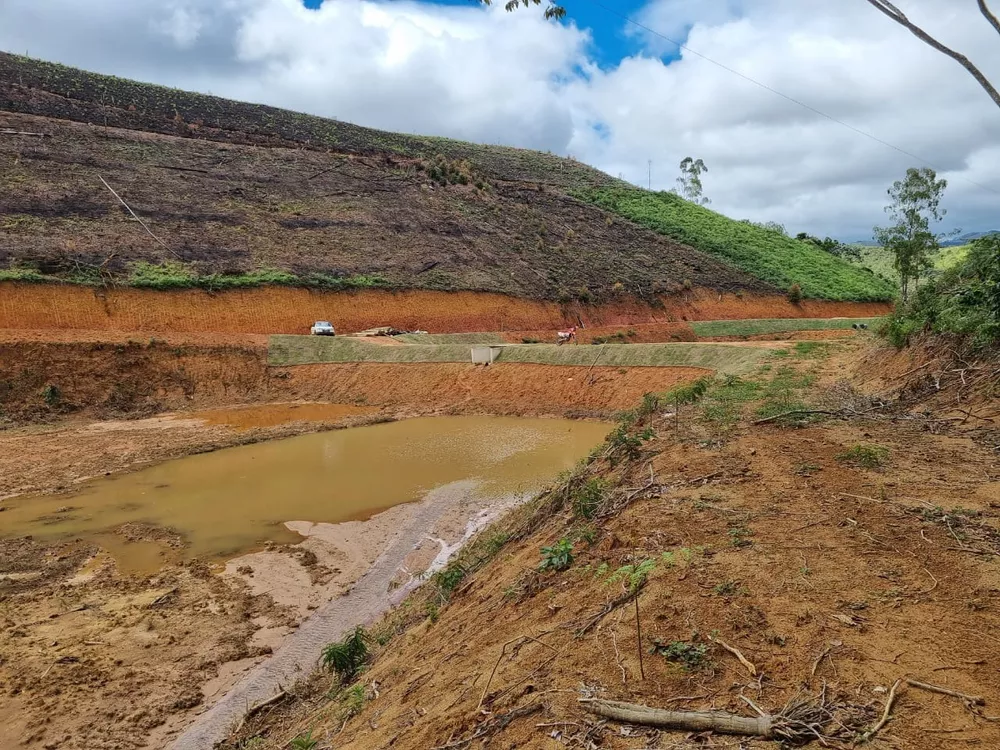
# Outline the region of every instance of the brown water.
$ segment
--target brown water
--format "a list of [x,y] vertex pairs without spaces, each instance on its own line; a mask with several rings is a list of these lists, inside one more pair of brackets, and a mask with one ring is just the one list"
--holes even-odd
[[[478,480],[476,493],[488,498],[530,493],[581,458],[606,437],[609,425],[565,420],[488,417],[431,417],[301,436],[176,459],[135,473],[91,481],[70,495],[19,498],[5,503],[7,510],[0,515],[0,534],[10,536],[32,535],[39,539],[76,538],[97,543],[113,554],[123,569],[139,572],[154,571],[164,558],[222,560],[259,547],[264,541],[293,542],[300,538],[282,525],[289,521],[336,522],[365,518],[391,506],[420,499],[433,489],[461,480]],[[174,529],[185,542],[182,549],[172,549],[154,540],[129,541],[114,530],[129,521]]]
[[368,415],[378,410],[374,407],[314,402],[302,402],[300,403],[278,403],[214,409],[195,412],[188,412],[177,416],[176,419],[199,419],[211,425],[223,425],[239,430],[280,425],[298,421],[319,422],[327,421],[334,422],[348,417]]

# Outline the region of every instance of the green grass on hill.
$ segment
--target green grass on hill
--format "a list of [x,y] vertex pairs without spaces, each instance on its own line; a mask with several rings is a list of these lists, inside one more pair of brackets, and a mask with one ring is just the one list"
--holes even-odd
[[760,319],[701,321],[690,322],[690,325],[698,336],[744,336],[794,331],[841,329],[851,328],[854,323],[866,323],[871,329],[880,318],[855,318],[809,319]]
[[891,284],[866,269],[851,265],[808,243],[792,239],[777,231],[730,219],[707,208],[699,206],[671,193],[619,188],[595,188],[574,192],[578,198],[591,202],[680,242],[723,259],[735,266],[783,289],[798,283],[805,297],[832,300],[881,301],[893,299],[895,291]]
[[[864,246],[859,248],[861,253],[861,259],[856,261],[856,265],[865,267],[895,284],[898,284],[898,275],[893,265],[893,260],[891,254],[879,246]],[[934,271],[942,272],[954,267],[966,259],[971,248],[970,244],[942,248],[933,260]]]
[[[505,345],[497,362],[578,366],[678,366],[707,368],[726,374],[741,374],[749,371],[765,358],[779,351],[771,348],[736,346],[721,344],[671,343],[667,344],[591,345]],[[280,366],[326,363],[371,362],[398,363],[434,362],[471,363],[471,346],[463,344],[386,346],[338,337],[330,338],[289,335],[270,336],[268,358],[269,365]]]

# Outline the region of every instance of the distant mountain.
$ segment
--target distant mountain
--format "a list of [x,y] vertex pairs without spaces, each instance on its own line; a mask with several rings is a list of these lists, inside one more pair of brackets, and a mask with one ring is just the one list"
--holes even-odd
[[947,240],[940,243],[942,247],[958,246],[967,244],[976,239],[996,234],[1000,234],[1000,230],[993,229],[982,232],[973,232],[964,234],[959,237]]
[[[995,229],[982,232],[970,232],[957,237],[945,240],[940,243],[941,247],[947,247],[960,246],[968,244],[974,240],[979,238],[996,234],[1000,234],[1000,230]],[[878,243],[870,239],[868,240],[859,240],[848,244],[864,247],[877,247]]]

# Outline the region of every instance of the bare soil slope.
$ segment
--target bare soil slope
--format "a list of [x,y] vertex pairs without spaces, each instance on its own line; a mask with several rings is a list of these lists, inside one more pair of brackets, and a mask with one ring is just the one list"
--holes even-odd
[[[993,635],[1000,623],[997,610],[1000,484],[995,452],[949,423],[887,409],[839,381],[852,359],[836,356],[818,368],[804,360],[773,364],[742,423],[721,420],[724,403],[745,402],[752,388],[732,381],[680,417],[648,410],[625,433],[653,436],[628,458],[627,442],[611,440],[602,456],[534,506],[497,529],[528,535],[502,549],[485,568],[446,590],[442,581],[376,631],[387,644],[355,690],[325,699],[329,676],[299,690],[307,700],[267,710],[240,737],[274,749],[309,731],[321,743],[359,750],[469,746],[618,748],[736,746],[735,740],[607,722],[585,711],[578,697],[618,699],[669,709],[717,709],[752,717],[755,706],[774,713],[796,696],[836,703],[842,724],[826,723],[831,746],[845,747],[875,728],[874,747],[934,749],[944,741],[990,747],[1000,744],[999,725],[982,717],[995,714],[1000,692]],[[804,397],[846,414],[874,408],[881,417],[811,424],[753,423],[756,408],[779,414]],[[539,572],[540,549],[562,539],[573,542],[573,558],[563,572]],[[985,700],[985,709],[952,697],[902,685],[889,711],[886,700],[895,681],[908,677]],[[580,492],[593,479],[608,482],[590,521],[580,517]],[[857,445],[877,448],[874,462],[858,461]],[[489,542],[460,561],[472,570]],[[744,739],[740,747],[773,747],[763,740]],[[639,580],[637,606],[629,594],[629,580]],[[647,560],[638,579],[628,577]]]
[[[646,298],[692,286],[766,293],[776,289],[725,263],[567,196],[568,185],[614,183],[610,177],[576,162],[536,152],[390,134],[275,109],[163,89],[0,53],[0,127],[25,134],[0,137],[0,268],[17,268],[75,281],[174,284],[216,274],[229,278],[259,270],[280,271],[307,285],[343,283],[448,290],[483,290],[530,298],[587,301],[621,295]],[[136,262],[176,264],[175,273],[152,280],[134,272]],[[102,177],[148,224],[160,242],[152,239],[101,182]]]

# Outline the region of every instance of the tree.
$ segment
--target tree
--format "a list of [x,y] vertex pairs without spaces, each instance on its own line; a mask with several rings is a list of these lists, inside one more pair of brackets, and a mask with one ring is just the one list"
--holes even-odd
[[918,283],[921,273],[930,267],[933,253],[939,249],[939,236],[931,232],[931,223],[940,221],[947,212],[939,206],[947,183],[945,179],[937,179],[936,172],[930,168],[909,168],[904,179],[896,181],[888,191],[891,202],[885,209],[894,223],[886,227],[875,227],[874,235],[879,244],[892,253],[895,267],[900,277],[902,301],[907,302],[910,281]]
[[[996,105],[1000,108],[1000,93],[986,77],[977,66],[972,63],[966,56],[946,46],[928,34],[922,29],[911,22],[903,12],[888,0],[867,0],[871,5],[908,30],[918,38],[936,50],[955,60],[965,68],[986,91]],[[977,0],[978,7],[983,15],[995,30],[1000,34],[1000,20],[990,9],[987,4],[987,0]]]
[[853,245],[845,244],[833,238],[829,237],[822,239],[804,232],[801,232],[794,238],[800,241],[807,242],[828,253],[841,258],[859,260],[861,256],[859,248]]
[[681,176],[677,180],[682,195],[688,200],[700,205],[707,205],[712,202],[708,198],[703,196],[703,185],[700,178],[701,174],[707,173],[708,169],[702,159],[694,159],[687,157],[680,162]]
[[[564,17],[566,13],[565,8],[555,3],[554,0],[545,0],[546,6],[544,16],[547,19],[560,19]],[[508,0],[504,6],[506,11],[511,12],[522,6],[527,8],[533,5],[538,6],[543,4],[543,0]],[[494,0],[479,0],[485,5],[492,5]]]

